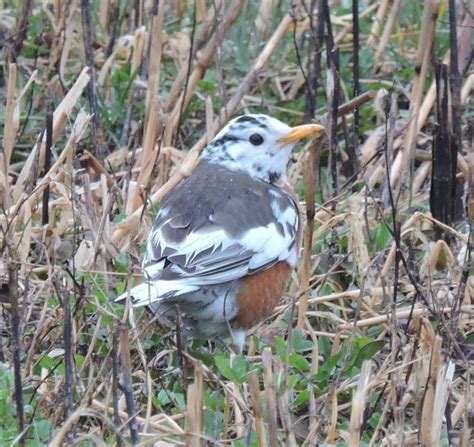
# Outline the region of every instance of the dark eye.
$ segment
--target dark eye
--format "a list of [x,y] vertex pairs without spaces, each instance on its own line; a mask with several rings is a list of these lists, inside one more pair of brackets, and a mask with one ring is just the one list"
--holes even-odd
[[263,137],[259,134],[255,133],[250,136],[249,140],[252,144],[256,146],[261,145],[264,141]]

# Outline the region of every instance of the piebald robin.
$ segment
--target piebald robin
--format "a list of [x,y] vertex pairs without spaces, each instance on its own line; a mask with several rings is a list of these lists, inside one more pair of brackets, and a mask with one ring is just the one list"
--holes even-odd
[[[292,128],[276,119],[260,114],[247,114],[234,119],[227,124],[204,149],[197,168],[164,198],[150,234],[142,266],[145,282],[130,290],[133,306],[147,306],[164,321],[174,321],[179,307],[183,333],[200,338],[225,337],[231,336],[235,344],[242,350],[246,331],[270,315],[284,291],[299,254],[301,234],[301,221],[296,197],[286,179],[286,170],[294,144],[305,137],[321,133],[324,127],[314,124],[303,125]],[[123,293],[116,301],[123,301],[128,295]]]

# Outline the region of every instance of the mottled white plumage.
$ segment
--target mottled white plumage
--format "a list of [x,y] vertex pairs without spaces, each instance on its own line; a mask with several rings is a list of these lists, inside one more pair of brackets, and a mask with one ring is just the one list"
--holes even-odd
[[[154,287],[164,294],[171,293],[176,296],[191,292],[202,286],[228,282],[238,279],[248,274],[278,261],[286,261],[294,268],[297,258],[297,254],[294,245],[295,234],[287,232],[280,234],[273,222],[267,225],[248,229],[241,237],[236,238],[226,233],[225,229],[221,227],[209,228],[190,233],[184,241],[174,243],[166,239],[161,233],[160,228],[155,229],[151,234],[148,244],[159,248],[161,252],[171,249],[175,256],[184,256],[186,260],[184,267],[176,264],[170,268],[176,274],[178,279],[171,280],[159,280],[165,262],[157,260],[151,251],[146,252],[143,262],[143,270],[147,279],[154,282]],[[279,216],[275,215],[275,219],[283,225],[296,225],[298,220],[296,207],[291,207]],[[137,296],[136,306],[150,304],[150,297],[147,293],[145,296]],[[208,255],[200,258],[198,263],[194,262],[197,256],[209,250]],[[195,271],[189,272],[185,270],[195,266]]]
[[[293,129],[277,120],[264,115],[245,115],[233,120],[219,132],[203,152],[200,163],[190,176],[164,198],[149,239],[143,263],[145,282],[131,290],[134,305],[149,305],[166,318],[172,317],[179,305],[189,326],[201,335],[215,335],[227,332],[239,310],[235,299],[242,278],[270,268],[280,261],[286,261],[292,268],[296,265],[299,246],[296,240],[299,223],[298,208],[293,198],[281,189],[286,179],[286,169],[293,145],[301,136],[295,138]],[[116,300],[127,298],[125,293]]]
[[[286,169],[294,143],[285,144],[280,140],[291,133],[291,127],[274,118],[263,115],[253,115],[249,114],[232,120],[219,132],[203,152],[202,159],[219,164],[233,171],[245,172],[252,178],[270,182],[270,175],[286,180]],[[262,139],[260,144],[251,143],[254,135],[259,135]]]

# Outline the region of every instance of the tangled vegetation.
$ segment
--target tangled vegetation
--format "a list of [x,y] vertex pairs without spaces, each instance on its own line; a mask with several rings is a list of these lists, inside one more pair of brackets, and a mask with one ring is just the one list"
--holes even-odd
[[[470,66],[474,11],[469,1],[299,0],[292,2],[260,0],[93,1],[4,1],[0,3],[0,120],[2,127],[0,158],[0,306],[0,445],[232,445],[236,446],[315,445],[472,445],[473,402],[474,282],[471,272],[470,226],[473,215],[472,105],[469,101],[474,79]],[[307,224],[301,260],[282,301],[270,319],[254,329],[241,356],[220,342],[181,339],[174,329],[162,327],[147,311],[116,305],[112,299],[141,280],[140,261],[148,233],[162,197],[193,168],[203,147],[231,117],[248,112],[264,112],[292,125],[313,121],[326,126],[326,138],[296,149],[288,176],[300,196]]]

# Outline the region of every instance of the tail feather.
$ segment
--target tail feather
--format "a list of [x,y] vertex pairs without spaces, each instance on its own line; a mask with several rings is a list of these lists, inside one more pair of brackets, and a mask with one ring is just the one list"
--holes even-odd
[[[150,305],[159,301],[159,295],[157,287],[152,284],[145,282],[141,284],[136,286],[130,290],[130,294],[133,306],[138,307],[146,305]],[[115,298],[115,302],[122,303],[126,300],[128,296],[128,291]]]
[[[193,292],[200,288],[196,285],[184,284],[178,281],[170,281],[156,280],[158,281],[145,282],[135,287],[130,290],[130,295],[132,298],[132,304],[136,307],[155,304],[167,299]],[[115,302],[124,302],[129,294],[125,292],[115,299]]]

